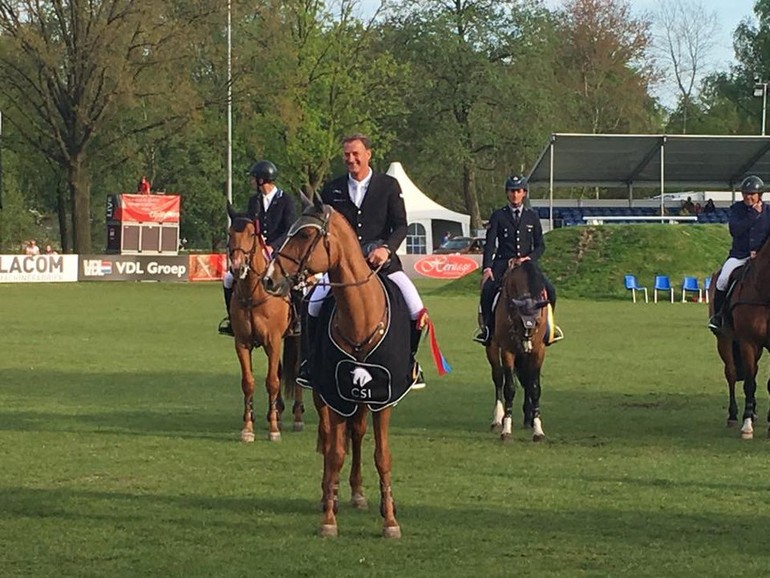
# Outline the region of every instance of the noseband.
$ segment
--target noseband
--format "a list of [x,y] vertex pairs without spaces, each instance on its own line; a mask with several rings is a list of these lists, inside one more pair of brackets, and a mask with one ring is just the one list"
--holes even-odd
[[252,263],[257,251],[261,250],[265,259],[266,263],[269,263],[270,259],[265,242],[259,231],[259,221],[255,219],[254,221],[242,219],[248,223],[252,223],[254,227],[254,233],[252,233],[252,244],[251,248],[247,250],[240,247],[230,247],[228,243],[228,259],[233,263],[233,256],[239,253],[243,253],[243,260],[238,271],[238,278],[243,279],[248,275],[249,271],[253,272],[259,279],[264,275],[264,270],[261,273],[253,269]]

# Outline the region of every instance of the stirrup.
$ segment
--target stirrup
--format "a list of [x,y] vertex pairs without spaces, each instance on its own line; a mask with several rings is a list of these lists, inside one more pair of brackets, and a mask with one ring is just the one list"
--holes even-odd
[[490,334],[489,327],[484,325],[479,331],[473,338],[472,340],[485,346],[488,345]]
[[307,359],[301,362],[299,369],[298,374],[295,380],[298,385],[305,388],[311,388],[310,379],[309,363]]
[[553,335],[550,341],[547,345],[550,345],[563,339],[564,339],[564,334],[560,327],[554,324],[553,327]]
[[218,333],[222,335],[234,336],[234,332],[233,332],[230,320],[227,316],[219,324],[218,329]]
[[722,331],[721,330],[723,327],[723,321],[720,315],[716,314],[709,319],[708,328],[714,332]]
[[424,389],[427,385],[425,381],[422,369],[417,361],[415,359],[412,371],[412,380],[411,389],[417,390]]

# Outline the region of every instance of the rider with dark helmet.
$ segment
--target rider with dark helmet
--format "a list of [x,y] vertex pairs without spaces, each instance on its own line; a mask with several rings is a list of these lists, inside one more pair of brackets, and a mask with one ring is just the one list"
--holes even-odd
[[[287,231],[296,219],[294,201],[274,184],[278,175],[277,167],[270,160],[260,160],[253,164],[248,173],[250,177],[251,186],[256,192],[249,198],[247,212],[248,217],[259,221],[260,231],[270,252],[279,249],[285,240]],[[233,335],[229,317],[229,306],[234,287],[235,279],[229,269],[223,279],[225,303],[228,316],[220,322],[219,333],[227,335]],[[292,333],[299,333],[299,316],[295,314],[295,323],[292,329]]]
[[[501,284],[502,278],[510,263],[518,264],[529,260],[536,261],[544,253],[545,247],[541,223],[536,212],[525,206],[524,202],[528,192],[528,182],[525,176],[509,176],[505,183],[508,204],[492,213],[487,230],[482,267],[482,287],[480,305],[480,330],[473,340],[487,346],[491,337],[492,310],[494,298]],[[543,276],[552,310],[555,310],[556,292],[550,281]],[[554,323],[552,336],[549,343],[563,339],[563,333]]]
[[763,181],[759,176],[751,175],[743,180],[740,188],[743,199],[735,203],[730,208],[729,223],[729,230],[732,237],[732,245],[727,259],[723,265],[717,279],[714,297],[714,314],[709,321],[708,327],[714,331],[719,331],[723,324],[722,311],[729,284],[730,276],[735,269],[754,257],[770,234],[770,206],[763,204],[762,197],[765,186]]

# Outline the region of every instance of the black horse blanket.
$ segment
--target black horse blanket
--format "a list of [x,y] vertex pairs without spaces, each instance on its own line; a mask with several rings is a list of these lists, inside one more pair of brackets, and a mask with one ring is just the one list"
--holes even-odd
[[411,387],[410,370],[410,316],[399,288],[387,278],[377,275],[386,292],[385,334],[377,345],[363,360],[359,361],[343,349],[344,345],[334,341],[331,328],[338,314],[335,299],[331,295],[325,300],[319,320],[321,330],[317,331],[314,343],[309,345],[314,348],[310,380],[312,388],[318,391],[325,403],[337,413],[346,417],[353,415],[359,405],[364,404],[376,412],[396,403],[407,394]]

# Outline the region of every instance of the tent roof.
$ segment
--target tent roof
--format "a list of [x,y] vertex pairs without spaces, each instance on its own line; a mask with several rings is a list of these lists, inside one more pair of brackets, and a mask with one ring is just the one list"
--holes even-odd
[[678,135],[574,134],[554,133],[528,175],[530,185],[537,187],[548,186],[551,178],[551,157],[553,153],[553,182],[555,187],[588,186],[651,188],[660,189],[662,178],[665,186],[698,187],[708,189],[734,189],[747,174],[756,174],[764,178],[770,177],[770,136]]
[[471,218],[467,215],[449,210],[431,199],[420,190],[408,176],[400,162],[392,162],[386,173],[398,180],[401,187],[407,212],[408,220],[414,220],[435,218],[464,223],[468,224]]

